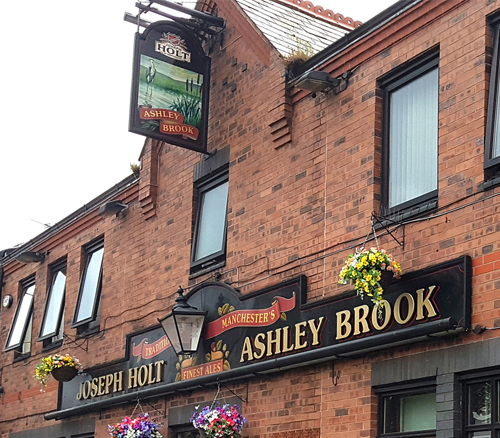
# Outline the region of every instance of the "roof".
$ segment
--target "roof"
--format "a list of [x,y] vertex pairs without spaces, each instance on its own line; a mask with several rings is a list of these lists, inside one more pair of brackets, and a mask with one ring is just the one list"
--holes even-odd
[[326,48],[349,32],[362,24],[362,23],[353,19],[331,11],[320,6],[314,6],[310,1],[300,0],[237,0],[237,3],[277,50],[285,57],[289,56],[295,52],[302,52],[310,56]]
[[[41,244],[82,218],[86,215],[95,210],[104,203],[113,199],[127,189],[138,182],[138,178],[133,174],[131,174],[98,196],[43,232],[24,244],[15,246],[11,248],[0,249],[0,273],[2,267],[14,259],[19,254]],[[1,281],[0,288],[1,290]]]
[[399,0],[384,10],[367,21],[361,26],[352,31],[319,52],[315,54],[298,67],[294,80],[299,79],[301,75],[307,72],[321,67],[326,62],[346,50],[353,45],[361,41],[369,39],[371,35],[391,23],[395,19],[422,2],[424,0]]

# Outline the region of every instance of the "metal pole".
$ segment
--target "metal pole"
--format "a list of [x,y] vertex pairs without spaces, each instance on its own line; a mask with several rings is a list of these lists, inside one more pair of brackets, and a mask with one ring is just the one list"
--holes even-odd
[[164,0],[151,0],[150,3],[156,3],[165,7],[176,10],[180,12],[185,13],[193,17],[198,18],[216,27],[223,28],[224,26],[224,20],[221,18],[215,17],[205,13],[181,6],[177,4]]

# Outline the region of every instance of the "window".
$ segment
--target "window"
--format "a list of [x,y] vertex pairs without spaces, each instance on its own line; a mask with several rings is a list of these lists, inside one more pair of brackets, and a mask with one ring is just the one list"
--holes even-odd
[[382,162],[382,209],[385,213],[390,214],[412,209],[417,206],[428,205],[437,197],[438,181],[438,128],[439,58],[437,53],[433,52],[420,57],[416,62],[408,63],[378,81],[383,91],[383,139]]
[[33,301],[35,289],[35,279],[34,277],[21,283],[22,294],[8,337],[4,351],[16,349],[18,354],[25,355],[30,353],[31,349],[31,331],[33,312]]
[[379,397],[379,437],[434,437],[436,433],[436,399],[435,384],[423,383],[416,385],[405,385],[398,387],[385,388],[381,390],[377,390]]
[[192,272],[221,265],[225,262],[226,242],[227,211],[228,191],[229,184],[227,171],[215,177],[194,186],[198,196],[198,205],[193,239],[191,267]]
[[104,250],[104,244],[103,240],[99,240],[90,244],[84,248],[85,267],[81,279],[79,293],[73,321],[72,327],[79,327],[78,334],[83,334],[89,330],[97,328],[99,324],[98,316],[100,307],[100,298],[102,275],[102,266]]
[[492,63],[489,88],[489,93],[485,142],[485,154],[484,165],[486,172],[486,178],[493,177],[498,177],[500,173],[500,113],[499,109],[500,99],[499,87],[500,49],[499,43],[500,31],[500,14],[496,14],[495,18],[489,21],[492,28],[494,42]]
[[95,420],[86,418],[85,419],[74,421],[66,421],[51,426],[32,428],[18,432],[12,432],[9,434],[9,438],[85,438],[94,438]]
[[52,265],[50,268],[51,280],[46,302],[46,306],[39,336],[39,340],[44,341],[44,347],[48,347],[52,344],[61,340],[63,335],[63,320],[65,296],[66,276],[66,261]]
[[463,386],[464,392],[464,421],[465,431],[464,438],[496,438],[500,437],[500,411],[499,407],[500,387],[500,375],[488,377],[482,377],[465,381]]
[[174,431],[173,436],[176,438],[201,438],[202,436],[199,431],[200,430],[194,429],[193,425],[188,425],[184,427],[178,427],[174,428]]

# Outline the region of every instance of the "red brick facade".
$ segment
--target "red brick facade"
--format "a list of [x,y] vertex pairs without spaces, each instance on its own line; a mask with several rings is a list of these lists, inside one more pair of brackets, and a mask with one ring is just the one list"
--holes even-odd
[[[210,98],[209,153],[229,147],[229,182],[226,262],[221,269],[191,276],[190,265],[195,203],[192,175],[196,164],[206,159],[200,154],[147,139],[143,150],[140,178],[112,190],[113,197],[129,205],[128,210],[105,218],[96,214],[102,199],[33,240],[25,249],[49,253],[42,264],[24,264],[10,259],[4,265],[2,296],[13,295],[14,306],[0,310],[0,346],[4,346],[21,296],[20,281],[36,274],[31,356],[16,362],[13,350],[0,354],[0,384],[6,392],[0,396],[0,438],[32,430],[32,437],[43,436],[43,428],[76,420],[92,422],[96,438],[108,437],[107,426],[134,411],[134,402],[60,420],[45,421],[44,415],[57,409],[58,384],[51,379],[44,393],[33,376],[35,365],[43,355],[41,342],[37,342],[50,281],[49,264],[66,257],[67,271],[64,330],[73,340],[77,333],[71,327],[84,261],[82,247],[98,237],[105,238],[99,332],[64,344],[63,350],[78,356],[86,369],[120,360],[125,356],[126,335],[152,327],[172,307],[178,285],[189,288],[209,279],[223,281],[247,294],[301,275],[307,276],[307,302],[318,302],[350,290],[338,284],[338,274],[348,254],[362,245],[371,228],[371,212],[380,212],[382,165],[382,100],[378,79],[433,48],[439,53],[439,109],[438,208],[403,221],[393,232],[403,246],[381,229],[377,233],[380,246],[392,251],[406,273],[466,255],[472,258],[472,326],[500,327],[500,186],[484,190],[484,144],[493,39],[486,17],[500,9],[500,2],[492,0],[423,0],[371,33],[322,61],[317,70],[329,71],[334,77],[352,69],[348,88],[337,95],[331,93],[315,97],[287,86],[284,61],[232,1],[219,2],[219,15],[228,22],[223,41],[213,49]],[[478,357],[471,364],[434,372],[438,385],[446,385],[448,376],[500,366],[491,350],[498,347],[499,331],[489,329],[479,334],[468,332],[449,338],[427,340],[417,344],[389,348],[351,358],[333,358],[329,361],[228,383],[229,388],[248,402],[240,403],[248,424],[242,436],[256,438],[332,438],[341,433],[344,438],[376,437],[378,433],[378,398],[373,386],[414,381],[431,376],[429,371],[403,368],[417,357],[432,363],[436,354],[464,356],[476,351]],[[142,405],[164,423],[163,436],[175,436],[168,427],[172,410],[213,401],[213,387],[153,397]],[[438,417],[437,436],[460,436],[461,412],[452,407],[454,425],[448,426]],[[400,364],[391,381],[382,368]],[[223,396],[230,399],[233,395],[226,389]]]

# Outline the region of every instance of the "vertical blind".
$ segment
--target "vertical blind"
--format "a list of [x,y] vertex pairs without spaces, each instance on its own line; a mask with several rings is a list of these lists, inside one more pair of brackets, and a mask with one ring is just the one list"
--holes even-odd
[[437,189],[438,179],[437,175],[438,167],[438,69],[436,68],[394,91],[390,94],[389,159],[389,207],[393,207],[426,194]]

